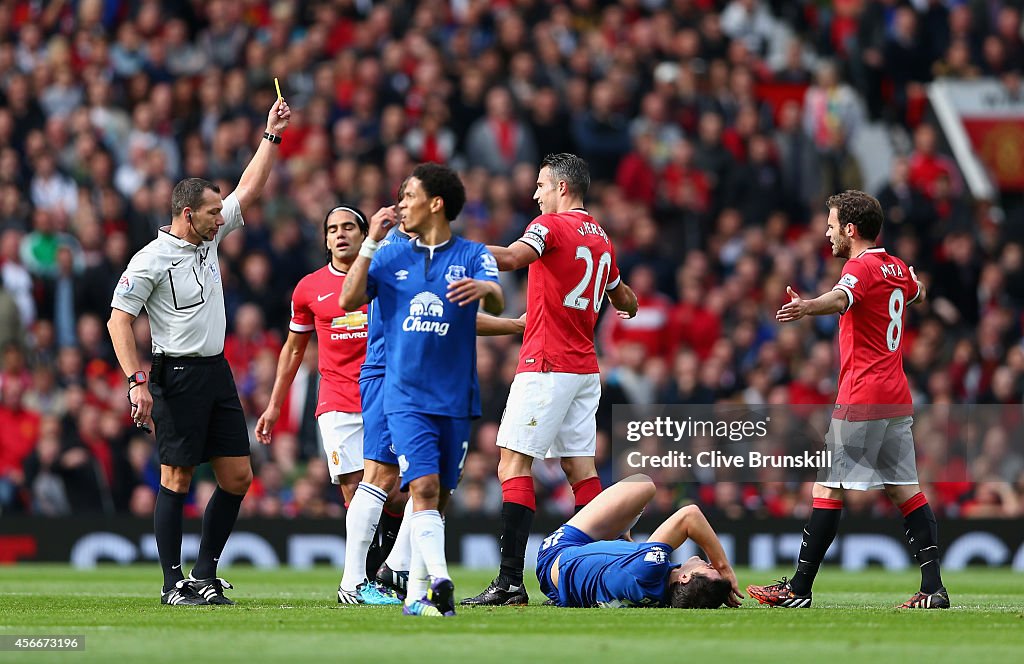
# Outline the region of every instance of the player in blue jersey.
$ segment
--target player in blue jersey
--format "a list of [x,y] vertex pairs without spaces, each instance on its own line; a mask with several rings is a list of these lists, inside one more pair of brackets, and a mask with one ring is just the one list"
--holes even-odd
[[[379,525],[374,533],[372,529],[365,531],[363,538],[349,536],[347,546],[368,546],[365,571],[376,571],[374,588],[388,591],[403,599],[406,595],[411,554],[409,524],[401,515],[389,514],[382,501],[382,496],[391,496],[399,477],[398,460],[384,413],[385,344],[382,324],[375,298],[369,302],[369,331],[366,359],[359,378],[364,420],[364,472],[365,495],[357,493],[353,504],[360,508],[365,502],[368,506],[364,525],[370,526],[379,511]],[[525,329],[525,314],[517,319],[508,319],[477,313],[476,333],[480,336],[521,335]],[[379,245],[380,249],[393,242],[407,242],[413,238],[399,227],[392,228]],[[410,502],[406,507],[405,516],[411,516],[412,506]],[[399,191],[399,200],[404,190],[404,182]]]
[[[476,370],[476,321],[479,304],[489,313],[498,314],[505,306],[496,261],[483,245],[453,236],[450,225],[465,204],[465,188],[453,170],[436,164],[420,164],[407,181],[398,206],[384,207],[372,217],[369,236],[350,270],[341,294],[341,306],[360,306],[375,297],[387,344],[388,367],[384,380],[384,412],[397,455],[403,486],[411,492],[413,506],[410,520],[412,552],[407,595],[403,611],[409,615],[454,616],[454,587],[449,577],[444,552],[444,525],[440,515],[458,482],[468,448],[470,419],[480,415],[479,392]],[[400,222],[418,238],[407,242],[395,242],[379,247],[389,229]]]
[[[541,590],[555,605],[566,607],[637,607],[716,608],[722,605],[739,606],[742,598],[735,575],[715,532],[697,506],[691,505],[681,508],[658,527],[646,543],[638,543],[616,539],[631,528],[655,493],[655,485],[647,475],[634,475],[606,489],[566,523],[544,540],[538,554],[537,575]],[[709,563],[695,555],[680,565],[670,561],[671,552],[688,539],[692,540],[707,554]]]

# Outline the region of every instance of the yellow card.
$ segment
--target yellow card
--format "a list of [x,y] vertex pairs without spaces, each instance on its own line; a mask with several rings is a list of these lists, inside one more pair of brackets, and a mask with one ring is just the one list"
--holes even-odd
[[278,99],[283,99],[278,79],[279,78],[275,77],[274,82],[277,94]]

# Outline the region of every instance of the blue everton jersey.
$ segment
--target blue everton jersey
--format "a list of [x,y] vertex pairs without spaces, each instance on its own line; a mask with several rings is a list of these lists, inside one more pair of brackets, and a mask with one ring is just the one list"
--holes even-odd
[[671,547],[661,543],[635,543],[624,541],[599,541],[569,549],[563,553],[559,562],[559,595],[564,605],[574,607],[599,607],[612,608],[638,606],[658,606],[664,604],[671,570],[679,566],[670,561]]
[[[382,377],[385,373],[385,351],[383,327],[375,298],[369,302],[368,311],[368,336],[366,357],[361,369],[360,380]],[[379,250],[392,243],[403,243],[408,241],[410,236],[404,233],[396,227],[390,231],[386,237],[379,244]]]
[[463,418],[480,416],[479,391],[476,367],[476,317],[479,307],[477,303],[461,307],[447,300],[448,284],[468,277],[480,280],[498,281],[497,262],[484,245],[453,236],[448,242],[432,249],[421,245],[418,240],[392,243],[378,250],[369,270],[366,294],[375,299],[387,346],[387,368],[384,387],[385,413],[410,412]]

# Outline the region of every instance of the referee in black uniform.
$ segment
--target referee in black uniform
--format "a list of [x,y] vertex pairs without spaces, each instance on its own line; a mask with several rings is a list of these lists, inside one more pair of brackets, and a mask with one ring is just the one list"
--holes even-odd
[[[243,497],[252,481],[247,426],[230,369],[223,355],[226,321],[222,283],[217,252],[222,237],[243,225],[243,212],[258,199],[277,155],[281,135],[289,123],[290,109],[284,99],[278,99],[270,110],[263,140],[233,192],[222,199],[218,186],[199,178],[182,179],[172,191],[172,223],[133,257],[115,289],[108,328],[118,360],[128,379],[128,396],[136,425],[144,428],[152,415],[161,466],[161,487],[157,497],[154,518],[156,541],[164,578],[161,603],[172,605],[234,604],[222,592],[231,585],[217,577],[217,561],[234,526]],[[181,565],[183,507],[196,465],[210,460],[218,485],[205,511],[198,559],[187,579]],[[139,361],[132,324],[144,306],[150,319],[154,361],[148,376]]]

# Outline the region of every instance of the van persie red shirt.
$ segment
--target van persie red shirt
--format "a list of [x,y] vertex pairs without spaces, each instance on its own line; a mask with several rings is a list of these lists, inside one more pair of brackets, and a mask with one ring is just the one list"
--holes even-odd
[[301,279],[292,293],[290,331],[307,333],[316,329],[319,355],[318,366],[321,377],[316,413],[316,418],[325,412],[360,413],[361,409],[359,386],[360,368],[365,359],[368,333],[367,305],[353,311],[345,311],[338,305],[345,275],[329,264]]
[[906,308],[920,296],[920,290],[903,261],[888,254],[884,248],[872,248],[846,262],[842,275],[834,289],[846,293],[849,303],[840,320],[840,366],[839,387],[834,418],[857,421],[912,415],[913,409],[908,382],[903,367],[902,341],[906,317]]
[[545,214],[538,217],[529,225],[520,241],[532,247],[541,257],[529,265],[527,300],[527,323],[517,372],[555,372],[579,374],[591,374],[599,372],[594,343],[594,329],[606,291],[616,288],[621,281],[613,247],[604,230],[585,210],[575,209],[563,213]]

